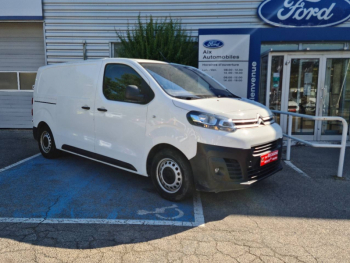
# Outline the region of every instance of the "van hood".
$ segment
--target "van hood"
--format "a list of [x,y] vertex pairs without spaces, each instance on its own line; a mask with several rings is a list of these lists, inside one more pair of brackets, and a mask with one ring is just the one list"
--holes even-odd
[[268,117],[273,115],[269,109],[263,105],[257,102],[246,99],[241,98],[237,99],[233,98],[212,98],[208,99],[188,100],[173,99],[174,106],[190,111],[196,111],[203,112],[226,117],[235,120],[256,119],[258,114],[262,117]]

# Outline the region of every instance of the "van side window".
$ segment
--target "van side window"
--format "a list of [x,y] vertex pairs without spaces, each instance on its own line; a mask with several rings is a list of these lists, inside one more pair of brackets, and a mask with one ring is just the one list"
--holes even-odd
[[129,85],[133,85],[137,86],[140,90],[140,94],[142,94],[143,98],[142,102],[136,102],[142,104],[146,104],[151,101],[154,97],[154,93],[149,86],[144,80],[134,69],[129,66],[121,64],[107,64],[105,68],[103,86],[103,93],[105,97],[109,100],[137,103],[125,100],[126,88]]

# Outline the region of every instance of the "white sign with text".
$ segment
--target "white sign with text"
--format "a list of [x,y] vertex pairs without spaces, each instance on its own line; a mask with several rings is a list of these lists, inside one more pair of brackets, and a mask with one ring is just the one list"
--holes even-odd
[[243,97],[247,97],[248,75],[249,49],[250,45],[250,35],[201,35],[199,38],[199,69],[216,79],[234,94]]

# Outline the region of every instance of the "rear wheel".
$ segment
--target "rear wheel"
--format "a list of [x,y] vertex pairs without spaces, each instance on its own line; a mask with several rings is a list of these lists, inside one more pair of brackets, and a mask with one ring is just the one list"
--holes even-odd
[[171,201],[180,201],[184,199],[193,193],[193,180],[192,171],[188,160],[181,154],[175,150],[171,149],[163,149],[155,155],[152,163],[151,174],[152,181],[156,188],[159,194],[164,198]]
[[40,151],[44,157],[50,159],[58,157],[59,153],[59,152],[56,148],[54,139],[51,131],[48,126],[43,126],[39,131],[39,138],[38,142]]

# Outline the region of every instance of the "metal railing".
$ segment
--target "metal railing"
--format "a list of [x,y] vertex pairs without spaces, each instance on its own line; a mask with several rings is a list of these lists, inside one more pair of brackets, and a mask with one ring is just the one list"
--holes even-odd
[[[318,148],[340,148],[340,155],[338,169],[337,177],[342,178],[343,176],[343,171],[345,155],[347,140],[348,128],[348,124],[344,118],[340,117],[321,117],[313,116],[302,114],[287,112],[282,111],[272,110],[273,113],[280,114],[288,115],[288,134],[283,134],[287,139],[288,137],[287,143],[287,147],[286,160],[290,162],[291,148],[291,141],[293,140],[298,141],[307,145]],[[309,119],[317,121],[339,121],[343,123],[343,128],[342,135],[341,144],[322,144],[309,142],[296,137],[292,137],[292,122],[293,116],[298,117]]]

